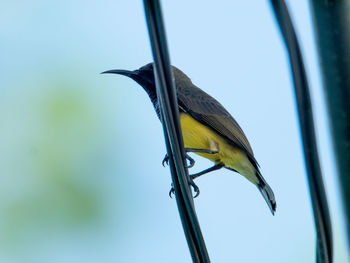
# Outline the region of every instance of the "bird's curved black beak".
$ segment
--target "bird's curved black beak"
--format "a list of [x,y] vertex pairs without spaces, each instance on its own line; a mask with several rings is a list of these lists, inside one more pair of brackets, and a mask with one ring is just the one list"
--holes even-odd
[[[112,69],[114,70],[110,70],[102,72],[101,74],[117,74],[126,76],[132,79],[145,88],[146,86],[153,85],[154,81],[148,77],[141,71],[137,69],[132,71],[119,69]],[[152,76],[153,78],[153,73]]]
[[108,70],[101,73],[102,74],[118,74],[126,76],[132,78],[136,75],[137,75],[137,70],[133,71],[117,69],[112,69],[114,70]]

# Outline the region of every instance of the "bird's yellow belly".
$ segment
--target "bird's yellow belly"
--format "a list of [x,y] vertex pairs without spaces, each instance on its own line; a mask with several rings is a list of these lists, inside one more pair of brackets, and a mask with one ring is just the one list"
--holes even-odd
[[251,181],[256,181],[255,176],[255,169],[250,162],[246,154],[242,150],[227,142],[227,140],[220,136],[213,130],[197,121],[188,114],[184,113],[180,113],[180,118],[185,148],[206,149],[219,152],[217,154],[199,153],[195,153],[210,160],[216,163],[223,163],[227,167],[233,169],[237,171],[246,177]]

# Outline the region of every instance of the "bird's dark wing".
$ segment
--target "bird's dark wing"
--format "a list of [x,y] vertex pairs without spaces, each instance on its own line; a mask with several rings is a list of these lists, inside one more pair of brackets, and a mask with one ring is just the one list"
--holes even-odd
[[198,121],[209,127],[238,147],[245,151],[255,167],[259,165],[258,164],[254,157],[252,149],[243,131],[239,125],[224,107],[215,99],[191,83],[183,83],[177,83],[178,102],[180,107]]

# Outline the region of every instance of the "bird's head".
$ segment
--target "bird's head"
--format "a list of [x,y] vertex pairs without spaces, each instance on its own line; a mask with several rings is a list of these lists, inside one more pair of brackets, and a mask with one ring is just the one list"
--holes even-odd
[[[118,74],[126,76],[132,79],[142,86],[147,93],[155,109],[159,118],[160,114],[159,107],[157,97],[155,80],[153,67],[153,63],[149,63],[144,66],[138,69],[133,71],[117,69],[105,71],[100,74]],[[175,87],[186,85],[193,85],[190,79],[180,70],[174,66],[172,66],[173,71],[175,80]]]
[[153,63],[150,63],[138,69],[133,71],[117,69],[105,71],[100,74],[118,74],[126,76],[134,80],[135,81],[144,88],[144,89],[148,94],[153,103],[157,98],[156,95],[155,81],[153,69]]

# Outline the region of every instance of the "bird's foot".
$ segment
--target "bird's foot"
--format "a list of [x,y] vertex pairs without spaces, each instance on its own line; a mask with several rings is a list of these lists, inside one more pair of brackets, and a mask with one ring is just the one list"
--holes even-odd
[[[191,177],[189,180],[189,183],[192,187],[195,193],[194,197],[192,198],[195,198],[199,196],[200,192],[199,188],[194,182]],[[172,195],[175,194],[175,190],[173,186],[173,183],[169,192],[170,199],[171,197],[172,199]]]
[[192,179],[193,178],[190,178],[190,182],[189,182],[193,189],[195,193],[194,198],[198,197],[200,193],[199,187],[196,185]]
[[165,167],[165,163],[167,166],[169,163],[169,158],[168,154],[166,154],[162,162],[163,167]]
[[[192,158],[187,154],[186,154],[185,158],[186,156],[186,158],[189,162],[186,167],[188,168],[192,168],[194,165],[195,164],[195,160]],[[162,162],[162,164],[165,168],[165,164],[168,165],[169,163],[169,158],[168,154],[166,154]]]
[[169,197],[172,198],[172,195],[175,195],[175,190],[173,186],[173,184],[171,184],[171,188],[169,192]]
[[187,168],[192,168],[194,166],[195,162],[196,161],[192,158],[187,154],[186,153],[186,158],[189,162],[189,164],[187,164]]

